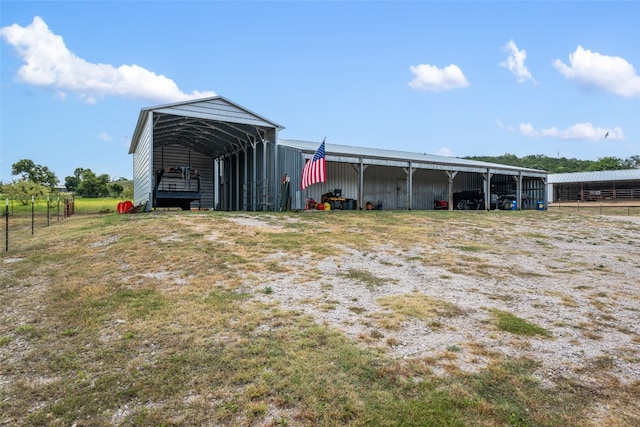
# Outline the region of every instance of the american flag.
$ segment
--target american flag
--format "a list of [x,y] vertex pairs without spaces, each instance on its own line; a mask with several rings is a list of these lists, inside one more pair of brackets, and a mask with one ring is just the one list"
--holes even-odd
[[312,159],[311,159],[306,163],[302,172],[301,189],[303,189],[315,183],[326,181],[326,172],[325,149],[325,141],[323,141],[315,153]]

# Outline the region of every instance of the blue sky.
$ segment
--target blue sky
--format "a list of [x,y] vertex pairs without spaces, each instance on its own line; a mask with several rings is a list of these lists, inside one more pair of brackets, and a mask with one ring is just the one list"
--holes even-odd
[[0,181],[11,182],[11,164],[26,158],[51,169],[62,182],[79,167],[115,177],[132,177],[132,157],[126,153],[141,108],[192,98],[221,95],[285,127],[279,137],[331,143],[455,156],[514,154],[520,156],[535,154],[594,160],[608,155],[624,159],[640,153],[640,1],[556,2],[417,2],[271,2],[55,1],[0,1]]

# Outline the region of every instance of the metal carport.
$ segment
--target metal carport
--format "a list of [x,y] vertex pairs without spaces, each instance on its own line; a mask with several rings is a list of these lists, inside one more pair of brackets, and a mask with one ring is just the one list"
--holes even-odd
[[[417,191],[414,187],[414,173],[419,170],[427,170],[438,171],[446,176],[447,187],[446,192],[451,210],[453,206],[453,195],[456,178],[465,173],[476,174],[481,177],[486,207],[490,206],[490,196],[493,177],[498,175],[512,179],[518,199],[517,204],[519,209],[522,205],[523,183],[540,181],[540,185],[536,187],[536,199],[545,200],[547,172],[538,170],[450,157],[400,151],[368,148],[333,144],[327,143],[325,149],[327,163],[345,163],[350,165],[357,175],[357,192],[358,206],[364,206],[365,171],[372,166],[399,168],[403,171],[406,184],[406,206],[398,208],[407,209],[413,209],[414,203],[413,198]],[[285,147],[294,150],[300,151],[305,160],[312,157],[319,144],[318,142],[280,139],[278,144],[281,150]],[[301,179],[299,173],[292,176],[292,181]],[[458,183],[458,187],[463,188],[464,183]],[[321,186],[322,190],[315,190],[321,192],[328,189]],[[280,164],[281,172],[286,172]],[[297,169],[295,166],[288,169]]]
[[141,109],[128,153],[134,155],[134,204],[147,204],[147,211],[153,207],[154,171],[167,165],[181,165],[195,166],[202,175],[202,206],[208,208],[221,208],[235,210],[262,208],[268,210],[270,201],[274,198],[269,192],[277,187],[274,165],[277,161],[276,143],[279,132],[283,127],[221,96],[174,103]]

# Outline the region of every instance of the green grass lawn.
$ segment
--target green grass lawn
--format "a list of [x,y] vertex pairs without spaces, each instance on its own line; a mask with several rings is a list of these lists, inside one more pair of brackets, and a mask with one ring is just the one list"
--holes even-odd
[[[73,198],[76,213],[87,214],[116,212],[118,203],[123,201],[117,198],[76,198]],[[9,211],[10,215],[24,216],[25,215],[31,215],[33,209],[34,214],[42,215],[46,215],[47,211],[47,199],[39,199],[34,201],[33,206],[31,202],[24,204],[17,200],[9,200]],[[71,198],[63,195],[58,200],[58,196],[51,196],[48,205],[50,215],[55,216],[59,208],[62,213],[64,210],[64,202],[65,198]],[[6,207],[6,198],[2,197],[3,202],[1,210],[4,214]]]

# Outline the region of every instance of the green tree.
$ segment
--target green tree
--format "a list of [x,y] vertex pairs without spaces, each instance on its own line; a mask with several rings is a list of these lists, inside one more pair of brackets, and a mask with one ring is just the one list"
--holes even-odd
[[543,170],[552,173],[563,173],[606,170],[614,170],[634,168],[640,168],[640,156],[636,155],[623,160],[613,157],[604,157],[596,161],[588,160],[579,160],[574,158],[556,157],[550,157],[543,155],[530,155],[520,158],[511,154],[505,154],[500,156],[481,156],[465,157],[468,159],[500,164]]
[[82,180],[82,175],[85,169],[83,168],[76,168],[73,176],[67,176],[65,179],[65,185],[68,191],[73,192],[75,192],[78,186]]
[[631,169],[640,168],[640,155],[635,155],[625,159],[623,163],[625,167]]
[[44,185],[28,180],[23,179],[21,180],[15,181],[11,184],[6,184],[4,190],[12,199],[17,200],[24,205],[31,203],[32,197],[38,200],[50,192],[48,187]]
[[75,193],[80,196],[99,197],[104,197],[109,196],[109,187],[108,189],[109,177],[106,173],[99,176],[89,169],[84,169],[80,168],[75,170],[79,175],[80,180],[75,189]]
[[596,171],[615,170],[626,169],[623,165],[623,161],[621,159],[614,157],[601,157],[589,167],[588,171]]
[[115,197],[119,197],[122,193],[124,189],[124,187],[118,183],[117,182],[113,182],[108,185],[109,189],[111,195]]
[[121,192],[121,197],[126,200],[132,200],[134,195],[133,187],[131,186],[125,186],[122,193]]
[[50,188],[54,188],[58,182],[57,176],[45,166],[35,164],[32,160],[26,159],[22,159],[12,165],[12,175],[21,175],[21,179],[46,186]]

